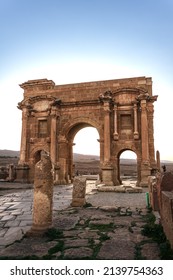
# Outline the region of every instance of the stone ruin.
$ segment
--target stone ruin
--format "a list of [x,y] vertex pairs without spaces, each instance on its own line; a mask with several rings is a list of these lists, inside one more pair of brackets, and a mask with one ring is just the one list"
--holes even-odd
[[22,130],[20,156],[20,160],[17,169],[17,176],[16,180],[20,182],[33,182],[35,169],[35,165],[40,159],[40,154],[43,150],[49,153],[53,166],[53,179],[55,184],[67,184],[73,181],[74,177],[73,152],[74,138],[77,132],[82,128],[91,126],[96,128],[99,134],[100,154],[100,178],[101,182],[108,186],[115,186],[121,184],[120,171],[120,156],[125,150],[130,150],[137,154],[137,186],[143,187],[148,185],[148,178],[157,168],[155,158],[153,130],[154,106],[157,96],[152,96],[152,79],[147,77],[134,77],[136,78],[118,79],[112,80],[81,83],[66,85],[57,85],[51,80],[44,79],[34,80],[30,80],[20,85],[24,92],[24,99],[18,104],[18,108],[22,111]]
[[9,164],[5,166],[0,166],[0,180],[10,182],[14,182],[16,178],[16,167],[15,165],[11,163],[12,164]]
[[171,245],[172,250],[173,248],[173,172],[158,172],[155,176],[151,176],[149,179],[149,189],[150,203],[153,211],[158,211],[160,215],[160,220],[164,230],[165,234]]
[[33,224],[30,233],[32,235],[38,235],[43,233],[49,228],[52,226],[52,218],[53,196],[53,185],[52,166],[51,162],[50,157],[47,153],[43,152],[42,151],[40,161],[36,164],[35,168],[34,189],[33,215]]
[[74,207],[84,206],[86,202],[85,198],[86,190],[86,178],[85,178],[81,176],[79,177],[75,177],[74,180],[73,184],[72,201],[71,206]]
[[[52,164],[49,156],[46,152],[42,152],[40,161],[35,165],[34,191],[33,212],[33,222],[31,230],[26,234],[29,236],[34,236],[43,235],[48,229],[52,227],[53,201],[53,183]],[[72,196],[72,200],[71,207],[79,207],[84,206],[86,202],[85,198],[86,190],[86,178],[82,177],[76,177],[74,180]]]

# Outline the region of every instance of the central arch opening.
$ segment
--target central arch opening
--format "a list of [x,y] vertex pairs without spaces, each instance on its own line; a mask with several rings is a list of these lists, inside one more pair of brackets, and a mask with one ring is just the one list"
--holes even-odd
[[86,175],[94,178],[98,177],[98,176],[100,172],[100,145],[98,141],[100,137],[98,132],[96,128],[92,127],[86,127],[78,130],[74,137],[73,144],[73,157],[74,171],[74,175]]
[[134,182],[135,185],[137,181],[137,157],[136,153],[130,150],[125,150],[120,153],[119,160],[119,168],[120,182],[123,184],[127,183],[128,181],[133,182]]

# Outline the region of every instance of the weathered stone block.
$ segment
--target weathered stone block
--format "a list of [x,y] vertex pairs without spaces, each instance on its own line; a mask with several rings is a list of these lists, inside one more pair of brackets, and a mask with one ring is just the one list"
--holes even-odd
[[79,176],[81,177],[75,177],[74,180],[73,184],[72,201],[71,206],[77,207],[79,206],[83,206],[86,202],[85,198],[86,190],[86,178]]
[[155,176],[150,176],[148,180],[149,193],[149,197],[150,203],[151,206],[154,211],[159,211],[159,207],[158,194],[157,179]]
[[160,191],[173,191],[173,173],[171,172],[165,172],[161,178],[160,187]]
[[161,214],[161,223],[162,223],[165,234],[171,245],[171,246],[173,250],[173,192],[163,191],[161,194],[162,205]]
[[53,185],[52,166],[51,161],[49,155],[44,152],[42,152],[41,156],[41,160],[36,164],[35,168],[34,189],[34,194],[33,215],[33,223],[31,231],[32,234],[36,233],[37,234],[43,232],[49,228],[52,224],[52,216],[53,194]]

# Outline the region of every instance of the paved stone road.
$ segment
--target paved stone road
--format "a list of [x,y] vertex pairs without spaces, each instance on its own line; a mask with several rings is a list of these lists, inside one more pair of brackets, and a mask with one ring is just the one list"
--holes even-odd
[[33,189],[19,190],[17,185],[15,190],[5,195],[5,190],[0,197],[0,257],[22,258],[25,256],[35,256],[39,258],[46,258],[46,256],[57,259],[74,259],[78,258],[83,259],[135,259],[140,252],[142,258],[147,259],[159,259],[159,251],[157,243],[153,243],[141,234],[141,228],[144,223],[142,218],[146,213],[145,192],[141,193],[102,193],[95,191],[92,182],[88,185],[86,198],[88,203],[92,204],[92,207],[86,208],[70,208],[72,193],[72,186],[57,186],[54,188],[53,219],[55,228],[62,234],[53,240],[47,237],[41,238],[25,238],[19,243],[13,242],[22,239],[24,235],[30,228],[32,224],[32,211]]
[[[30,228],[32,224],[32,215],[33,193],[33,189],[22,190],[17,188],[22,185],[15,184],[16,189],[7,190],[3,190],[0,194],[3,194],[3,196],[0,196],[0,248],[10,244],[16,240],[20,240],[23,236]],[[70,205],[71,201],[72,191],[72,186],[56,186],[54,189],[54,211],[61,210],[66,208]],[[5,188],[12,187],[12,185],[5,183]],[[31,188],[30,184],[27,186]],[[5,195],[6,191],[8,194]]]

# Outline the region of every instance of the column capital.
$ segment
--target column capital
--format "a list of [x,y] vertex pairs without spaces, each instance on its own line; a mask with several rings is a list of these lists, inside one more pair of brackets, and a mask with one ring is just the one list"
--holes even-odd
[[57,118],[59,117],[59,114],[56,109],[57,108],[52,108],[51,111],[50,115],[52,116],[50,117]]
[[108,102],[104,102],[104,104],[103,109],[105,113],[110,113],[110,103]]
[[113,109],[114,111],[117,110],[118,106],[118,103],[114,103],[114,108]]
[[111,103],[112,101],[112,92],[109,90],[105,92],[104,93],[99,95],[99,99],[104,103],[106,102],[107,103]]

